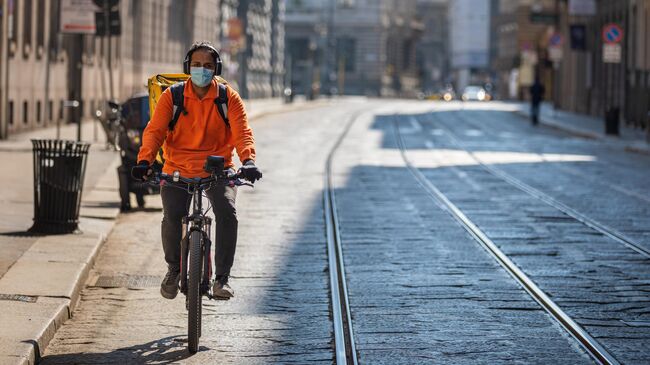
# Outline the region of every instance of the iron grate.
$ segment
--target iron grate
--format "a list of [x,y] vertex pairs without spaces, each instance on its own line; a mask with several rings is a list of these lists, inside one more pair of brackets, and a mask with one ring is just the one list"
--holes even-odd
[[35,296],[22,295],[14,294],[0,294],[0,300],[17,301],[22,302],[33,303],[37,301],[37,297]]

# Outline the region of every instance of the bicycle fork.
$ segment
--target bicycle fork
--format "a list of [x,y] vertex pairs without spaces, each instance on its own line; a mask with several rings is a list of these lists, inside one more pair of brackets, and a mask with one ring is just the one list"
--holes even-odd
[[201,284],[201,295],[208,295],[209,297],[212,272],[212,261],[211,248],[212,242],[210,236],[212,221],[211,217],[204,217],[204,227],[189,226],[190,217],[184,217],[182,220],[181,258],[181,272],[180,289],[183,294],[187,295],[188,266],[189,248],[189,237],[191,232],[195,230],[201,232],[202,236],[201,245],[201,249],[203,261],[203,272]]

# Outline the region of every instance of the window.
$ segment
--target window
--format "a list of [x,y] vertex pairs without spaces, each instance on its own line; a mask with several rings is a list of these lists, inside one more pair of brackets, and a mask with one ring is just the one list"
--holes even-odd
[[16,50],[16,41],[18,30],[18,7],[16,1],[9,1],[9,17],[8,22],[9,22],[8,26],[9,32],[8,37],[11,41],[9,47],[9,53],[10,57],[14,57]]
[[37,7],[37,30],[36,51],[36,55],[37,59],[41,59],[43,55],[44,50],[45,34],[45,0],[38,0]]
[[13,101],[9,101],[8,110],[8,119],[9,125],[13,125],[14,123],[14,103]]
[[84,49],[84,53],[85,63],[89,65],[93,65],[94,64],[95,44],[95,36],[93,35],[84,35],[83,37]]
[[346,72],[355,72],[355,39],[348,37],[342,37],[337,39],[336,48],[337,69],[340,69],[343,65]]
[[32,43],[32,0],[24,0],[23,25],[23,58],[25,59],[29,58],[29,54],[31,53]]
[[99,41],[99,57],[98,55],[99,64],[104,64],[106,60],[104,58],[105,49],[104,51],[105,43],[105,41],[106,37],[98,37]]
[[53,121],[53,101],[51,100],[49,101],[48,102],[48,121],[51,122]]
[[61,120],[61,122],[64,118],[64,101],[62,100],[60,100],[59,107],[59,120]]
[[23,124],[27,124],[28,122],[28,106],[29,106],[27,101],[24,101],[23,104]]
[[41,100],[37,101],[36,114],[36,119],[37,123],[41,123],[41,109],[42,105],[41,104]]
[[50,55],[50,62],[57,62],[60,57],[59,53],[60,49],[59,45],[59,41],[56,36],[59,31],[59,16],[53,15],[59,13],[59,5],[60,1],[49,1],[49,17],[50,21],[48,34],[50,35],[50,41],[49,39],[48,44]]

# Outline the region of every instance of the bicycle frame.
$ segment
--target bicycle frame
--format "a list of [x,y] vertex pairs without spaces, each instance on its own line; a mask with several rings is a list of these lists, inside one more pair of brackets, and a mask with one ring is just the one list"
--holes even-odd
[[201,250],[203,257],[203,266],[201,284],[201,295],[207,295],[210,299],[214,299],[210,296],[210,281],[212,274],[212,263],[211,250],[212,242],[210,236],[212,219],[204,215],[202,203],[203,192],[210,186],[222,184],[226,186],[239,186],[244,185],[253,187],[252,184],[240,180],[238,175],[226,175],[228,174],[213,175],[208,178],[195,178],[193,179],[183,178],[174,174],[174,176],[161,173],[156,173],[154,179],[149,182],[162,186],[167,182],[179,189],[178,182],[186,184],[182,187],[192,194],[193,207],[191,215],[185,216],[182,220],[180,289],[183,294],[187,296],[188,280],[188,262],[190,238],[192,232],[197,231],[201,233]]

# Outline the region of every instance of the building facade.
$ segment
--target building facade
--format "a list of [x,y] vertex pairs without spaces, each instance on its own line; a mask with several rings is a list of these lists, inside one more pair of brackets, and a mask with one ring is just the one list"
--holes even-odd
[[419,77],[416,59],[416,44],[422,30],[422,24],[416,17],[416,1],[376,0],[289,0],[287,4],[286,29],[287,65],[291,64],[290,73],[292,89],[312,97],[319,94],[348,94],[371,95],[415,95],[419,88]]
[[[159,73],[181,72],[183,59],[190,44],[197,40],[208,40],[220,48],[225,47],[223,33],[228,30],[227,19],[236,18],[243,2],[235,0],[120,0],[118,5],[121,30],[120,34],[109,38],[92,35],[60,33],[60,9],[62,0],[2,0],[1,54],[0,61],[0,138],[5,138],[11,133],[91,117],[104,100],[113,99],[121,101],[136,93],[146,92],[147,77]],[[250,1],[250,10],[245,12],[251,25],[246,31],[250,34],[251,46],[246,57],[223,52],[225,77],[239,88],[244,61],[251,73],[250,93],[245,89],[246,97],[271,97],[280,93],[283,70],[283,0]],[[228,5],[235,9],[229,12]],[[111,52],[109,60],[109,40]]]
[[553,75],[552,65],[548,52],[548,43],[558,21],[556,15],[556,0],[492,0],[493,9],[491,29],[493,48],[492,57],[490,61],[491,67],[495,74],[495,91],[497,96],[502,99],[518,99],[522,100],[528,97],[527,92],[528,87],[533,83],[535,75],[539,76],[548,89],[552,89]]
[[226,68],[225,77],[233,82],[238,88],[243,98],[264,98],[280,96],[284,87],[284,0],[223,0],[220,7],[222,30],[221,42],[224,46],[225,54],[229,66]]
[[471,83],[485,84],[489,79],[488,69],[489,65],[489,40],[490,6],[490,0],[455,0],[449,3],[449,28],[451,65],[454,75],[454,83],[457,91],[461,91],[466,86]]
[[[603,116],[608,111],[618,110],[618,115],[629,125],[646,130],[650,138],[650,49],[650,0],[627,0],[613,1],[597,0],[594,14],[577,14],[566,4],[559,4],[560,30],[566,39],[571,39],[571,30],[577,25],[583,26],[586,32],[585,47],[576,47],[570,40],[563,45],[563,57],[557,68],[558,85],[553,91],[554,104],[563,109],[599,116]],[[605,62],[604,57],[604,30],[611,23],[622,29],[621,53],[619,62]]]
[[421,88],[426,95],[442,90],[446,85],[452,81],[449,69],[449,38],[448,7],[449,5],[447,0],[418,0],[417,5],[417,11],[423,23],[424,31],[417,44],[418,62],[418,68],[420,71],[420,78]]

